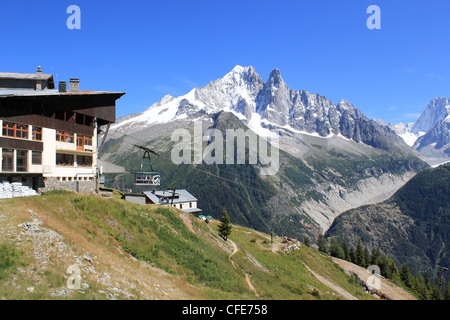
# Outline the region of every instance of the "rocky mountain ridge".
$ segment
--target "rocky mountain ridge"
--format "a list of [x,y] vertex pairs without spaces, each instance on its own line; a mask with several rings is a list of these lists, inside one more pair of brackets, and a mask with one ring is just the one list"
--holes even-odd
[[395,124],[387,123],[383,123],[395,131],[404,139],[406,143],[416,150],[418,150],[425,158],[429,158],[430,164],[441,163],[450,160],[450,98],[441,97],[432,99],[416,122],[412,123],[399,123]]
[[[167,95],[143,112],[132,117],[128,116],[119,119],[112,129],[120,131],[125,126],[127,131],[136,131],[150,125],[180,120],[191,120],[209,118],[213,114],[222,111],[231,112],[259,135],[268,136],[271,130],[276,131],[280,134],[306,134],[326,138],[336,136],[367,144],[372,146],[385,148],[388,141],[400,145],[404,143],[391,128],[382,127],[375,121],[368,118],[358,109],[345,99],[341,100],[337,105],[323,96],[303,90],[298,91],[288,88],[277,68],[273,69],[265,83],[252,67],[236,66],[233,70],[220,79],[211,82],[203,88],[194,88],[186,95],[179,97]],[[380,131],[386,140],[381,144],[375,136]]]
[[[253,67],[236,67],[220,79],[211,82],[203,88],[195,88],[182,97],[166,96],[143,112],[134,116],[119,119],[111,128],[102,156],[113,163],[124,164],[131,170],[139,165],[139,152],[132,147],[136,139],[165,155],[165,160],[156,158],[154,164],[162,174],[162,188],[174,186],[191,190],[199,200],[199,206],[214,217],[218,217],[223,208],[227,207],[231,216],[241,224],[267,232],[270,228],[271,220],[276,217],[278,231],[287,235],[300,236],[305,233],[315,235],[328,229],[335,217],[344,211],[365,204],[375,203],[389,197],[416,173],[427,166],[418,157],[418,153],[413,150],[390,128],[368,118],[348,101],[343,100],[336,104],[321,95],[288,88],[278,69],[272,70],[267,81],[263,81]],[[199,120],[203,123],[203,133],[209,128],[233,129],[248,128],[263,137],[279,137],[280,169],[277,174],[263,179],[255,173],[255,166],[248,164],[243,165],[178,167],[166,160],[174,143],[171,139],[172,132],[179,128],[191,130]],[[111,186],[122,189],[134,188],[132,175],[124,176],[110,181]],[[263,188],[263,198],[254,188]],[[195,170],[209,171],[209,177],[202,173]],[[239,181],[236,177],[246,177]],[[221,178],[214,178],[213,173]]]

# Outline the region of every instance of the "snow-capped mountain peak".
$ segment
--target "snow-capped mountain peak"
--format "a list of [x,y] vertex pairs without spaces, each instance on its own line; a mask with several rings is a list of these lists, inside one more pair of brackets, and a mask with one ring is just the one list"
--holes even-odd
[[414,124],[412,128],[412,132],[416,133],[423,132],[427,132],[438,123],[438,121],[445,119],[450,115],[450,99],[448,98],[438,97],[440,98],[433,98],[431,102],[427,106],[424,111],[419,118]]
[[[155,124],[162,124],[179,120],[194,120],[209,117],[221,111],[231,112],[239,119],[260,135],[267,136],[271,133],[271,129],[277,130],[281,134],[288,132],[292,134],[301,133],[326,138],[335,136],[358,142],[370,143],[370,127],[375,125],[347,100],[341,100],[337,105],[323,96],[303,90],[297,91],[289,88],[282,78],[280,70],[276,68],[271,71],[268,80],[264,82],[252,66],[245,67],[237,65],[223,77],[214,81],[201,88],[195,88],[185,95],[178,97],[167,95],[143,112],[133,117],[128,117],[114,125],[112,129],[133,130]],[[394,135],[392,139],[399,139]]]
[[406,124],[402,123],[398,123],[394,125],[388,124],[407,144],[420,152],[426,157],[433,158],[446,158],[450,157],[450,98],[438,97],[440,98],[433,98],[416,122]]

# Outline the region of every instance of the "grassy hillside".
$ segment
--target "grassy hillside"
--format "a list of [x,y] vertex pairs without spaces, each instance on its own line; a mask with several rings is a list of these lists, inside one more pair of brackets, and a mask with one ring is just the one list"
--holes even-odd
[[[119,199],[60,192],[54,192],[35,197],[0,200],[0,298],[15,299],[294,299],[343,299],[344,297],[318,280],[307,267],[357,299],[372,299],[360,286],[328,257],[311,248],[302,245],[299,251],[286,252],[279,250],[283,245],[278,237],[271,246],[269,236],[241,226],[235,226],[227,242],[217,235],[218,221],[208,224],[174,208],[134,205]],[[76,272],[71,274],[69,267],[79,270],[79,289],[68,289],[68,284],[77,284]]]

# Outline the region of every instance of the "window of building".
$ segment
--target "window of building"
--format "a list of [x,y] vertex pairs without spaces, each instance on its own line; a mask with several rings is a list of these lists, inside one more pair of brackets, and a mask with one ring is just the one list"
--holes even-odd
[[14,137],[14,124],[10,122],[4,121],[3,122],[3,129],[2,133],[4,137],[5,136]]
[[28,139],[28,125],[21,124],[5,121],[3,121],[3,128],[2,132],[3,136],[16,138],[27,139]]
[[41,165],[42,163],[42,152],[38,151],[32,151],[32,164],[35,165]]
[[70,143],[74,143],[74,133],[59,131],[57,131],[56,134],[56,141],[66,142]]
[[18,124],[16,124],[16,137],[19,138],[28,139],[28,125]]
[[8,149],[4,148],[2,151],[2,171],[13,171],[14,157],[14,149]]
[[42,128],[38,127],[34,127],[33,125],[32,130],[32,138],[33,140],[42,141]]
[[92,156],[82,156],[78,155],[77,158],[77,162],[78,166],[91,167],[92,165]]
[[86,136],[85,137],[84,144],[90,146],[92,146],[92,137]]
[[80,135],[77,135],[77,150],[83,150],[84,148],[84,136]]
[[77,135],[77,149],[83,150],[81,149],[83,149],[85,145],[90,146],[92,146],[92,137],[89,136]]
[[73,166],[74,164],[74,155],[57,153],[56,156],[56,165],[67,166]]
[[16,153],[16,171],[19,172],[26,172],[28,167],[28,151],[26,150],[17,150]]
[[60,131],[57,131],[56,134],[56,141],[59,141],[64,142],[65,137],[64,132]]

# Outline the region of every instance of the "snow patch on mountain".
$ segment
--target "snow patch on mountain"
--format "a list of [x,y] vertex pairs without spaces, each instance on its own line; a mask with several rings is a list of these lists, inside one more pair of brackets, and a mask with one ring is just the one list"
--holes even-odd
[[[223,77],[212,82],[201,88],[195,88],[185,95],[178,97],[167,95],[143,112],[133,117],[118,120],[116,124],[112,126],[111,130],[127,130],[127,132],[134,132],[154,124],[163,124],[179,120],[187,120],[191,121],[204,119],[223,111],[230,112],[261,136],[266,137],[273,136],[277,132],[281,135],[287,132],[294,134],[303,134],[326,139],[334,137],[351,140],[361,143],[374,143],[372,135],[373,130],[379,131],[370,120],[348,101],[344,99],[337,104],[318,94],[314,94],[304,90],[297,91],[289,88],[284,81],[279,70],[275,68],[270,74],[268,79],[265,83],[252,66],[245,67],[238,65]],[[382,133],[388,136],[392,143],[403,143],[392,133],[387,131]]]
[[415,142],[418,138],[426,133],[421,131],[417,132],[412,132],[412,128],[414,124],[415,123],[410,123],[406,124],[402,123],[398,123],[394,125],[391,125],[393,130],[405,141],[405,143],[411,147],[413,146]]

